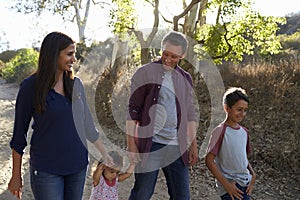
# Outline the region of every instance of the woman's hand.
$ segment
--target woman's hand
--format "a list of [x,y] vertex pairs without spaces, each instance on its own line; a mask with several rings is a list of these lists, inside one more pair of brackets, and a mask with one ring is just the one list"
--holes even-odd
[[22,197],[22,178],[20,177],[15,177],[13,176],[10,180],[9,184],[8,185],[8,190],[15,196],[19,199],[23,198]]
[[115,164],[112,158],[111,159],[111,155],[110,157],[107,153],[105,155],[104,153],[102,160],[103,158],[103,164],[109,167],[113,167]]

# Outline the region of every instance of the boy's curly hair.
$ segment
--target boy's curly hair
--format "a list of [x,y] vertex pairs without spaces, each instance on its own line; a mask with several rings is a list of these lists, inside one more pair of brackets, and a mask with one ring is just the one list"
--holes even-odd
[[242,100],[247,101],[245,102],[249,103],[249,98],[247,94],[246,93],[245,89],[243,89],[239,87],[231,87],[224,93],[223,100],[223,104],[229,105],[228,106],[229,108],[233,108],[232,107],[237,101]]

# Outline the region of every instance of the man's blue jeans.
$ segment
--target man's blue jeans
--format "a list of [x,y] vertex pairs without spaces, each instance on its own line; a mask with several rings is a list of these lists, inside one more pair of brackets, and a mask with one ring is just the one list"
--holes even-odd
[[87,168],[77,173],[63,176],[51,174],[35,170],[31,168],[30,171],[31,186],[34,196],[35,200],[82,200],[83,192]]
[[[183,162],[181,156],[180,158],[180,151],[178,146],[167,146],[163,144],[153,143],[151,149],[151,153],[162,148],[168,149],[166,151],[155,154],[150,155],[147,161],[147,165],[150,166],[157,165],[156,169],[152,171],[147,171],[143,173],[135,173],[135,183],[130,195],[129,200],[149,200],[153,194],[155,187],[160,166],[161,165],[162,170],[166,179],[170,200],[190,200],[189,181],[189,171],[187,166]],[[169,163],[165,163],[166,160],[171,157],[174,157],[174,155],[179,155],[179,157],[175,158],[173,162]],[[142,166],[136,166],[139,168]]]

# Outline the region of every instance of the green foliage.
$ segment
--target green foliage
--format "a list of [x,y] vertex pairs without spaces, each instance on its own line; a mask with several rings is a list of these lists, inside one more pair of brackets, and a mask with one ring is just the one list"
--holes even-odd
[[113,28],[113,33],[117,35],[122,39],[127,34],[128,30],[133,29],[136,24],[137,19],[136,12],[134,9],[134,1],[132,0],[112,0],[113,5],[114,3],[114,8],[112,8],[110,12],[111,20],[108,25]]
[[284,48],[284,49],[288,49],[297,51],[300,55],[300,29],[299,31],[294,33],[295,34],[289,35],[281,35],[279,36],[280,38],[281,43]]
[[2,71],[5,67],[5,63],[4,62],[0,60],[0,77],[2,72]]
[[245,7],[246,7],[249,5],[249,1],[246,2],[242,0],[211,0],[207,5],[207,6],[209,9],[220,8],[219,12],[220,12],[219,14],[223,16],[233,15],[237,14],[238,10],[238,8]]
[[4,62],[5,63],[9,61],[11,59],[16,56],[17,52],[18,51],[9,50],[2,52],[0,55],[0,60]]
[[299,32],[300,28],[300,10],[298,13],[288,14],[290,15],[286,16],[286,24],[282,25],[279,25],[280,29],[278,32],[278,34],[285,34],[289,35],[293,34],[297,32]]
[[38,57],[39,53],[33,49],[22,49],[17,52],[17,53],[15,57],[5,64],[6,66],[2,71],[2,77],[8,82],[15,82],[19,83],[26,77],[32,73],[37,69]]
[[[252,0],[211,0],[207,5],[208,9],[205,10],[203,14],[210,11],[216,13],[216,22],[214,25],[198,23],[195,31],[190,33],[190,37],[196,40],[201,47],[197,46],[190,46],[196,52],[188,51],[190,53],[196,53],[200,59],[211,57],[218,65],[224,61],[229,61],[238,62],[242,61],[245,55],[272,55],[280,53],[282,47],[281,46],[280,41],[276,34],[279,25],[285,23],[285,18],[261,16],[258,12],[254,12],[251,6]],[[125,36],[127,32],[139,30],[136,24],[137,19],[134,12],[132,0],[123,1],[119,0],[113,0],[116,7],[111,13],[112,20],[109,25],[114,28],[114,34],[121,34],[121,39]],[[189,16],[191,11],[190,9],[183,18]],[[199,22],[199,18],[191,21]],[[141,37],[137,39],[142,43]],[[183,27],[187,25],[185,20]],[[144,0],[150,3],[151,1]]]
[[269,63],[275,64],[281,66],[283,62],[284,63],[288,63],[290,64],[298,60],[299,60],[300,54],[300,32],[296,32],[295,34],[289,35],[283,34],[278,36],[282,47],[282,51],[275,55],[268,54],[260,55],[261,60],[263,60]]
[[[265,17],[256,12],[249,11],[243,16],[235,15],[231,17],[232,21],[228,22],[219,23],[215,25],[206,25],[199,28],[196,37],[198,41],[203,41],[203,50],[207,52],[208,55],[214,59],[216,63],[221,63],[223,60],[237,62],[242,60],[244,55],[252,55],[255,53],[264,55],[265,54],[276,54],[280,52],[281,45],[279,39],[276,35],[276,31],[278,30],[278,24],[284,24],[286,19],[277,17]],[[200,58],[203,57],[200,53]]]
[[70,0],[58,0],[54,1],[50,0],[25,0],[27,1],[21,0],[17,0],[15,5],[11,8],[18,10],[16,11],[21,12],[26,14],[30,13],[35,12],[39,15],[45,10],[47,10],[53,13],[53,14],[58,13],[62,15],[63,16],[68,13],[65,11],[68,11],[73,7],[75,3],[78,3],[78,1]]

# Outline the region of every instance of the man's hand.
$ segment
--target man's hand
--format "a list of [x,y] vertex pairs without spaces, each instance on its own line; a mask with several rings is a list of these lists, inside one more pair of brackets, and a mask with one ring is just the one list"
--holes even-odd
[[189,166],[193,166],[198,160],[198,152],[196,138],[196,122],[194,121],[190,121],[188,122],[187,131],[188,141],[190,144],[190,146],[188,152],[188,160]]
[[189,166],[191,166],[195,165],[198,160],[198,151],[197,146],[196,144],[192,144],[190,147],[190,148],[188,152],[188,158]]
[[126,121],[126,125],[127,143],[127,155],[130,163],[132,164],[136,164],[141,161],[141,160],[137,146],[135,142],[135,133],[137,122],[138,121],[132,120],[128,120]]
[[134,144],[130,144],[127,148],[127,155],[130,163],[135,165],[136,164],[140,162],[141,160],[137,146]]

